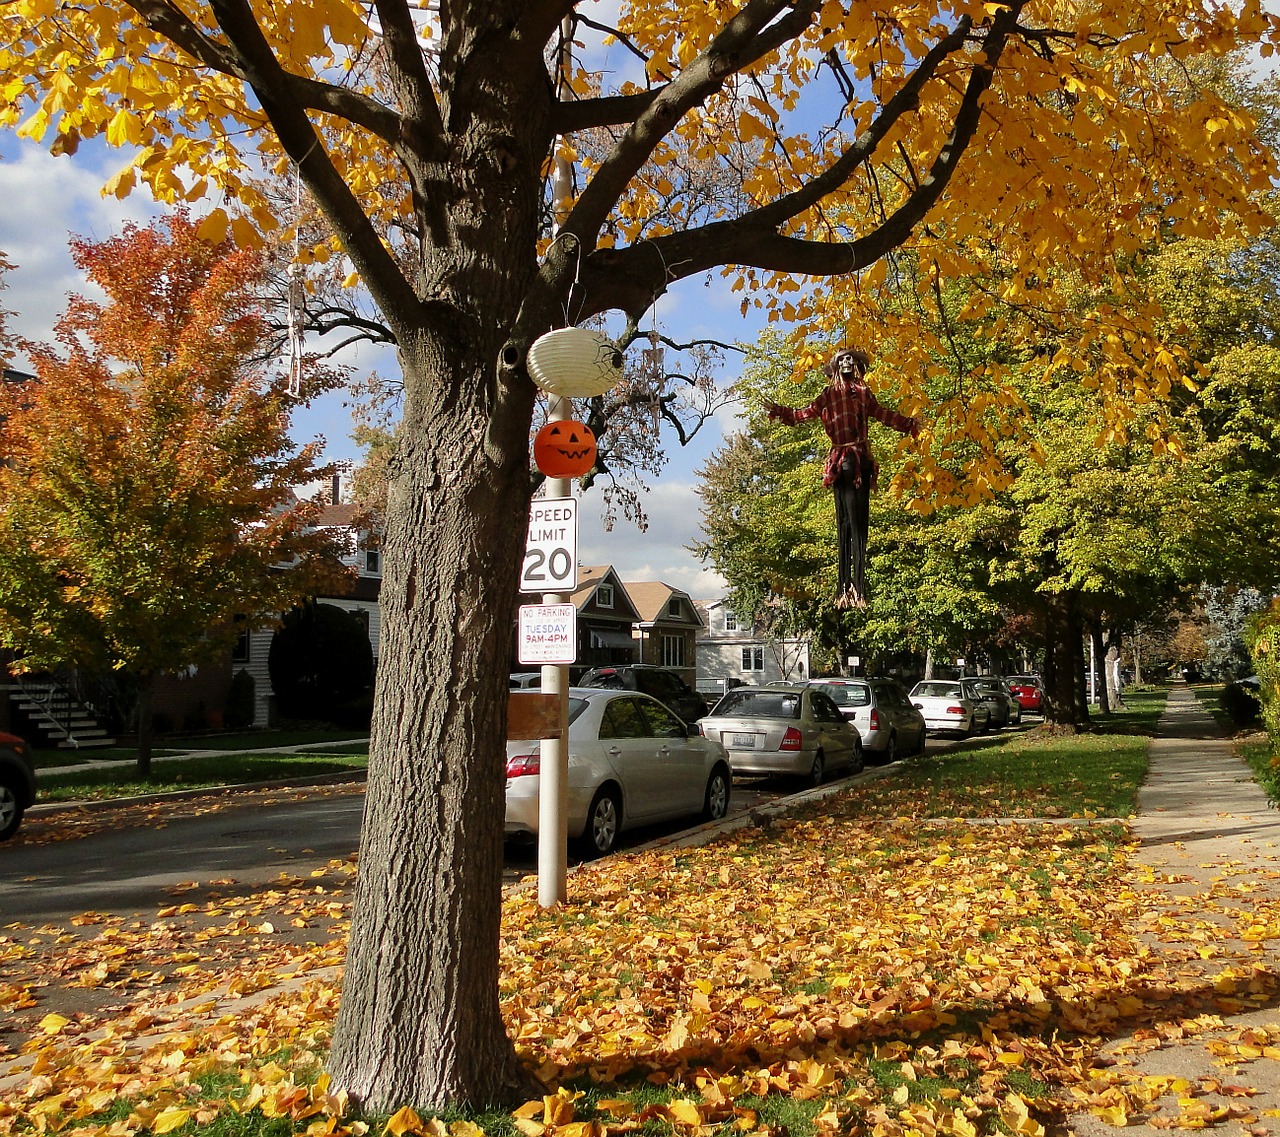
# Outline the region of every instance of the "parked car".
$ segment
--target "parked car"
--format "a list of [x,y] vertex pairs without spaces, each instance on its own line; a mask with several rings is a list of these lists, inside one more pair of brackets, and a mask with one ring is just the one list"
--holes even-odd
[[518,672],[509,674],[509,690],[538,690],[541,686],[541,671],[534,672]]
[[800,777],[809,785],[820,785],[828,772],[844,768],[856,773],[864,767],[861,737],[825,691],[809,685],[740,686],[725,694],[699,724],[705,736],[720,741],[725,748],[734,774],[782,774]]
[[647,694],[663,703],[687,723],[693,723],[706,714],[708,704],[676,671],[655,665],[630,664],[593,668],[585,673],[580,682],[581,687],[596,687],[610,689],[637,691]]
[[1000,676],[986,675],[977,677],[978,683],[1004,697],[1007,707],[1008,718],[1005,725],[1020,725],[1022,720],[1022,705],[1006,679]]
[[914,706],[923,712],[928,731],[955,731],[966,735],[985,733],[990,727],[990,708],[986,703],[973,699],[966,691],[961,680],[922,680],[910,691],[910,698]]
[[1010,688],[1019,702],[1024,712],[1039,714],[1043,712],[1043,691],[1039,677],[1032,675],[1014,675],[1006,678]]
[[734,677],[723,677],[719,678],[703,678],[695,680],[695,689],[707,702],[709,706],[714,704],[720,697],[728,691],[744,684],[744,680]]
[[837,678],[810,680],[810,685],[815,686],[829,695],[843,715],[859,732],[865,757],[875,756],[881,762],[891,762],[902,756],[917,754],[924,751],[926,732],[924,716],[911,702],[906,690],[895,679],[870,677],[849,679]]
[[30,749],[22,739],[14,735],[0,732],[0,841],[16,834],[25,811],[35,802],[36,787],[34,771]]
[[[704,737],[651,696],[626,690],[576,687],[569,690],[568,773],[568,830],[571,839],[590,857],[611,852],[619,833],[632,827],[678,817],[700,815],[711,821],[726,816],[732,776],[728,758],[718,741]],[[538,834],[541,742],[509,739],[507,746],[505,832],[510,836]]]
[[[989,676],[967,677],[960,680],[967,696],[975,701],[984,702],[990,710],[989,721],[992,728],[999,729],[1012,724],[1016,699],[1004,689],[999,680]],[[1020,706],[1017,714],[1020,721]]]

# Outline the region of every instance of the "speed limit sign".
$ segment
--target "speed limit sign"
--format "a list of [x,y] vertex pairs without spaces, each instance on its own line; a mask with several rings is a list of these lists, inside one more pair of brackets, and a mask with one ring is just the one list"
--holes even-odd
[[520,581],[520,591],[526,593],[557,593],[573,591],[578,585],[576,498],[558,498],[554,499],[535,499],[531,504],[526,547]]

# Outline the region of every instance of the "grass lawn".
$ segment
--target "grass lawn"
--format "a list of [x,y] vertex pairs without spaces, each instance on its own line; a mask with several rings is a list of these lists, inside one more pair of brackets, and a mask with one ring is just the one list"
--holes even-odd
[[1126,692],[1126,710],[1104,718],[1099,716],[1084,733],[1068,734],[1041,727],[971,739],[956,748],[910,760],[900,775],[861,788],[854,797],[854,808],[869,817],[925,816],[930,817],[1128,817],[1134,810],[1138,788],[1147,768],[1146,749],[1164,707],[1165,691]]
[[132,762],[111,767],[65,768],[39,776],[37,796],[39,802],[92,800],[197,788],[208,788],[293,778],[307,778],[367,768],[366,753],[338,754],[275,754],[229,753],[192,759],[153,758],[151,777],[145,781],[139,778]]

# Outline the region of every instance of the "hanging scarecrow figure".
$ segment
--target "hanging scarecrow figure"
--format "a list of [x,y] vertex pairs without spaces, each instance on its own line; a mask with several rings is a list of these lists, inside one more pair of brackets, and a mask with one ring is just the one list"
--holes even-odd
[[819,417],[832,444],[823,469],[823,484],[832,488],[835,500],[838,540],[838,584],[835,606],[842,608],[866,607],[865,567],[870,495],[879,471],[868,444],[868,416],[898,431],[917,438],[920,427],[919,421],[881,406],[863,379],[871,361],[865,352],[855,349],[838,351],[824,369],[830,383],[808,407],[793,408],[765,402],[767,415],[790,426]]

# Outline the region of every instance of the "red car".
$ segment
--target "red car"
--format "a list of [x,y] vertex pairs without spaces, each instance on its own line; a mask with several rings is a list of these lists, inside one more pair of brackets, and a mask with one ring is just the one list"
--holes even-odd
[[1007,677],[1006,681],[1009,687],[1018,700],[1024,712],[1041,713],[1043,694],[1039,678],[1032,675],[1016,675]]

